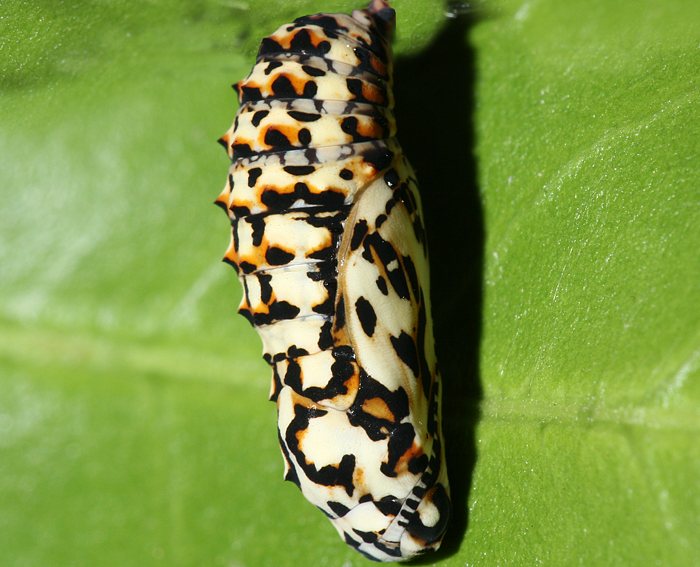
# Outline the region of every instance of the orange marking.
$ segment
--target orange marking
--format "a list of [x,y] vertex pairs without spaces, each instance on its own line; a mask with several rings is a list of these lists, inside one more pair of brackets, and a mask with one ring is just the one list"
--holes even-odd
[[268,148],[269,149],[274,147],[265,143],[265,136],[269,130],[276,131],[284,135],[292,145],[299,143],[298,138],[298,133],[300,129],[295,125],[285,125],[275,124],[259,130],[258,138],[257,142],[260,147]]
[[285,67],[279,67],[280,71],[276,73],[273,71],[270,75],[266,85],[260,89],[269,95],[273,95],[272,83],[280,77],[283,77],[289,80],[295,92],[299,95],[303,94],[304,88],[307,81],[306,77],[299,76],[292,73],[282,71]]
[[362,405],[362,408],[364,412],[369,414],[376,418],[393,422],[395,421],[395,416],[388,406],[385,401],[377,397],[365,400]]
[[362,83],[362,96],[366,99],[372,102],[379,104],[385,104],[385,98],[381,90],[375,86],[369,83]]
[[366,117],[361,117],[358,123],[357,132],[361,135],[365,137],[379,138],[383,137],[384,132],[382,127],[374,120],[370,118]]
[[357,392],[359,389],[359,373],[358,374],[356,364],[355,366],[355,371],[353,375],[349,379],[344,382],[344,385],[347,389],[347,395]]
[[411,447],[405,451],[398,461],[396,465],[394,470],[399,474],[403,473],[408,471],[408,464],[413,458],[418,457],[424,454],[423,449],[417,445],[414,441]]
[[365,485],[365,474],[363,469],[356,467],[353,473],[353,485],[358,492],[363,494],[367,492]]
[[382,76],[386,76],[387,72],[387,67],[379,58],[372,56],[371,61],[371,66],[376,72]]

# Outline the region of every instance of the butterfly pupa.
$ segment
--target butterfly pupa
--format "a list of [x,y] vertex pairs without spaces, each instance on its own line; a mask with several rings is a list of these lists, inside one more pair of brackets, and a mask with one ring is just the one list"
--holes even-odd
[[285,466],[285,478],[298,485],[306,499],[325,513],[346,543],[374,561],[401,561],[439,547],[448,522],[450,502],[440,419],[440,379],[433,340],[426,238],[416,177],[398,143],[393,111],[391,41],[396,14],[385,0],[373,0],[366,9],[346,14],[318,14],[300,17],[263,39],[251,73],[234,86],[240,103],[233,125],[220,140],[232,160],[226,185],[216,202],[228,213],[232,229],[231,243],[223,259],[236,269],[244,291],[239,311],[253,324],[262,339],[264,358],[272,369],[271,399],[277,403],[279,440]]

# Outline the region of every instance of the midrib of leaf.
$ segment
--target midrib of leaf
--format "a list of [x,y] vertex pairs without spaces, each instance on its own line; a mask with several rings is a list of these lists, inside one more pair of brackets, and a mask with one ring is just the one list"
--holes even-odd
[[151,374],[156,374],[167,380],[194,380],[204,383],[226,383],[238,388],[242,387],[265,391],[268,387],[268,375],[260,376],[261,364],[249,357],[236,356],[234,351],[220,354],[195,350],[182,343],[142,344],[135,339],[116,339],[103,335],[96,335],[77,332],[51,330],[0,325],[0,358],[17,362],[23,366],[40,368],[45,366],[74,368],[78,366],[97,372],[118,368],[125,370],[125,380],[132,374],[140,376]]
[[[204,386],[208,383],[228,384],[232,387],[259,390],[263,396],[268,386],[268,377],[264,365],[233,353],[203,353],[178,343],[152,344],[141,344],[133,340],[54,330],[41,330],[5,325],[0,327],[0,358],[18,363],[26,367],[59,366],[71,368],[79,366],[97,373],[121,367],[125,372],[125,380],[131,375],[139,376],[156,374],[166,380],[196,380]],[[546,400],[525,398],[489,397],[481,401],[474,400],[470,410],[488,421],[522,423],[540,423],[543,427],[554,425],[584,428],[605,425],[626,426],[691,433],[700,431],[700,412],[669,407],[668,400],[700,367],[700,349],[694,351],[649,399],[648,403],[608,404],[602,396],[573,397]]]

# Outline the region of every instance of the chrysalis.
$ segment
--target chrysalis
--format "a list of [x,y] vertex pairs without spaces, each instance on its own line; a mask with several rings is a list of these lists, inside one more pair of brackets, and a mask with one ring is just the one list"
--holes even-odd
[[285,478],[297,484],[306,498],[327,515],[345,542],[375,561],[400,561],[439,547],[448,522],[450,503],[440,420],[440,382],[433,341],[426,240],[416,178],[395,137],[390,44],[396,15],[385,0],[373,0],[367,8],[348,14],[318,14],[298,18],[262,40],[255,65],[247,77],[235,85],[240,105],[233,125],[221,139],[232,162],[225,188],[217,200],[232,221],[232,241],[224,259],[237,270],[244,292],[239,310],[257,329],[273,374],[270,399],[277,403],[279,440],[285,463]]

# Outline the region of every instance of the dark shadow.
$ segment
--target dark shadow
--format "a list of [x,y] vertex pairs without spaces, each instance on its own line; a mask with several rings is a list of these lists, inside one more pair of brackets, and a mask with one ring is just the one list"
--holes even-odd
[[468,42],[468,32],[479,16],[475,11],[448,20],[428,48],[415,56],[397,59],[395,66],[395,94],[398,137],[418,176],[428,234],[431,266],[431,291],[437,350],[443,376],[443,422],[453,509],[451,521],[440,551],[423,560],[431,563],[441,556],[451,556],[459,548],[468,528],[468,499],[476,457],[475,428],[479,418],[479,403],[482,397],[479,369],[479,349],[481,333],[484,230],[475,158],[474,109],[475,68],[474,53]]

